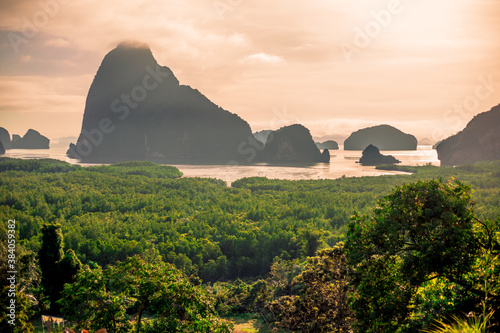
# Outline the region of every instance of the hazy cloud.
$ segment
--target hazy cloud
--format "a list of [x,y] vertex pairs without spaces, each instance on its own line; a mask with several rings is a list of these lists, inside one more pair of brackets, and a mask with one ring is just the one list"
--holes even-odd
[[284,61],[283,57],[278,56],[270,54],[262,53],[257,53],[248,56],[242,59],[241,62],[245,64],[274,64],[283,63]]

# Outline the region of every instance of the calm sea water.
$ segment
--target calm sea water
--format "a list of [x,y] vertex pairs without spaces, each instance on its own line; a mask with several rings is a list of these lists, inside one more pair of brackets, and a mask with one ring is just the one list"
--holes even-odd
[[[272,179],[287,179],[292,180],[309,179],[335,179],[343,176],[350,177],[375,176],[393,174],[402,174],[401,172],[377,170],[372,166],[363,166],[357,163],[362,153],[361,151],[345,151],[341,149],[336,151],[330,151],[332,161],[328,164],[320,163],[311,165],[299,164],[281,166],[261,164],[255,165],[174,165],[182,171],[185,177],[193,177],[216,178],[224,180],[229,184],[238,179],[256,176]],[[420,146],[414,151],[380,151],[386,155],[392,155],[402,162],[401,165],[424,165],[430,163],[439,167],[440,163],[437,157],[437,152],[430,146]],[[4,156],[8,157],[28,159],[35,158],[51,158],[85,166],[96,164],[81,163],[66,156],[67,147],[55,147],[47,150],[8,150]]]

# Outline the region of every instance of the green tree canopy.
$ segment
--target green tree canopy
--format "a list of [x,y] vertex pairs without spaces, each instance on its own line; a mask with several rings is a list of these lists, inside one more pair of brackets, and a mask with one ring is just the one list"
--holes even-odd
[[[78,274],[74,283],[66,285],[63,294],[63,298],[60,302],[66,318],[77,322],[79,327],[95,329],[105,327],[110,333],[117,332],[128,332],[132,329],[137,332],[231,332],[228,324],[218,318],[214,309],[214,302],[205,289],[192,283],[177,269],[173,265],[164,263],[159,260],[148,262],[135,255],[114,266],[109,266],[104,270],[99,267],[95,269],[85,268]],[[135,322],[133,326],[130,321],[129,312],[135,312]],[[143,313],[148,313],[148,320],[143,321]]]
[[319,251],[317,256],[308,258],[304,271],[291,282],[300,286],[296,295],[285,295],[270,304],[268,309],[275,319],[278,327],[289,329],[294,331],[307,332],[351,332],[351,321],[352,313],[348,306],[347,299],[348,292],[347,269],[347,261],[342,246]]
[[44,289],[45,295],[49,298],[50,304],[50,312],[53,314],[59,314],[59,307],[57,302],[61,297],[61,293],[64,287],[64,284],[72,282],[75,275],[81,267],[81,263],[73,251],[69,250],[65,253],[63,249],[64,247],[63,236],[60,224],[44,224],[42,228],[42,245],[38,253],[38,255],[41,271],[41,283]]
[[[33,288],[37,287],[39,282],[39,271],[36,265],[35,254],[14,241],[16,238],[17,229],[7,229],[5,224],[0,224],[0,301],[0,332],[29,333],[33,332],[34,328],[29,319],[33,306],[36,301],[31,292]],[[11,312],[11,300],[15,300],[15,313]],[[14,270],[17,272],[16,275],[8,272]],[[9,247],[9,244],[15,244],[15,247]],[[10,315],[15,314],[15,319]],[[12,290],[12,284],[16,286]],[[14,275],[15,280],[11,280]],[[14,321],[14,325],[10,324]]]
[[469,292],[474,292],[473,285],[467,281],[473,266],[480,253],[480,235],[476,231],[470,187],[460,183],[445,182],[441,180],[421,181],[397,187],[392,193],[381,200],[372,217],[356,215],[348,227],[346,248],[352,273],[352,285],[355,289],[350,303],[355,314],[357,329],[361,332],[396,332],[408,322],[411,302],[420,287],[430,280],[438,279],[460,286]]

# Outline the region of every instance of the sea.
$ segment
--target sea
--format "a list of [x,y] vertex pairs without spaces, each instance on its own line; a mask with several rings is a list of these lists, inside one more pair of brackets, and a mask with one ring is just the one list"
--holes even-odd
[[[378,170],[373,166],[366,166],[356,163],[361,156],[362,151],[344,151],[342,145],[339,150],[330,150],[331,159],[329,163],[275,165],[263,164],[235,165],[205,165],[173,164],[187,177],[217,178],[223,180],[229,185],[236,180],[247,177],[264,177],[271,179],[304,180],[327,179],[335,179],[343,177],[352,177],[375,176],[397,174],[405,174],[405,172]],[[391,155],[401,161],[401,165],[415,166],[431,164],[439,167],[440,163],[437,157],[437,151],[430,146],[418,145],[417,150],[405,151],[380,151],[385,155]],[[81,163],[66,156],[67,147],[54,147],[49,149],[36,149],[32,150],[20,149],[7,150],[4,156],[14,158],[29,159],[52,158],[83,166],[102,165],[100,164]]]

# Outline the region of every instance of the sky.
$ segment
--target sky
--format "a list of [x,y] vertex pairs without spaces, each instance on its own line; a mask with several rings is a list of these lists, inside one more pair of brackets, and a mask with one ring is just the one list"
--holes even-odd
[[181,83],[199,90],[216,104],[246,120],[254,131],[278,128],[298,122],[308,127],[315,138],[344,140],[352,131],[382,123],[392,125],[419,138],[435,142],[459,131],[477,114],[500,104],[500,3],[496,0],[151,0],[0,0],[0,126],[21,136],[31,127],[52,139],[79,135],[88,89],[104,56],[123,40],[141,41],[148,44],[159,64],[170,67]]

